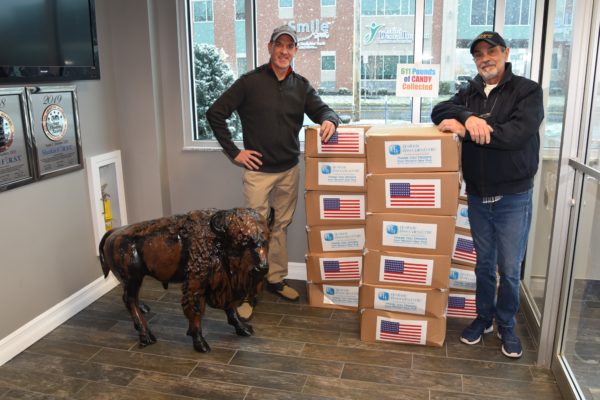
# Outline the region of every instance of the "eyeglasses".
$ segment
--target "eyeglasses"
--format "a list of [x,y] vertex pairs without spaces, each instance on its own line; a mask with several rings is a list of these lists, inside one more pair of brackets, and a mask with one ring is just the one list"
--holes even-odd
[[295,43],[291,43],[287,44],[277,41],[273,43],[273,45],[275,49],[280,50],[286,49],[290,51],[294,50],[296,48],[296,44]]
[[480,60],[486,55],[493,57],[497,56],[502,50],[502,52],[504,51],[504,47],[498,46],[494,46],[486,49],[482,51],[478,50],[473,53],[473,59],[477,61],[478,60]]

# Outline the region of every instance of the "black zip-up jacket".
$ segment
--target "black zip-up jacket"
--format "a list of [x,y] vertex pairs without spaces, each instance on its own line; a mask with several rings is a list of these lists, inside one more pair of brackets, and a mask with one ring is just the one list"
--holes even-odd
[[466,133],[462,141],[462,172],[467,185],[467,193],[484,197],[520,193],[533,187],[533,178],[538,169],[540,144],[539,127],[544,117],[542,89],[536,82],[513,74],[511,64],[506,62],[505,72],[497,87],[490,92],[489,97],[484,94],[484,80],[478,75],[465,87],[448,100],[437,104],[432,111],[431,120],[438,125],[443,119],[456,119],[464,125],[468,117],[490,114],[484,118],[493,129],[490,144],[480,145],[471,140],[470,133]]
[[323,102],[307,79],[292,71],[284,80],[279,81],[269,64],[265,64],[243,75],[213,103],[207,112],[207,118],[216,138],[227,154],[233,159],[239,154],[240,150],[233,141],[225,120],[236,110],[239,114],[242,125],[244,149],[262,152],[262,165],[258,170],[262,172],[283,172],[296,165],[300,153],[299,132],[302,126],[305,112],[315,122],[320,124],[328,120],[339,126],[339,118],[335,112]]

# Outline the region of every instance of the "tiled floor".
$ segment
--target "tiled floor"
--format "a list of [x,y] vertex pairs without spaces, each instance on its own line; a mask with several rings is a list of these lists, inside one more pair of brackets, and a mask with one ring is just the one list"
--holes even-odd
[[121,301],[121,288],[116,288],[0,368],[0,399],[191,399],[324,399],[337,398],[360,399],[512,399],[562,399],[550,371],[533,367],[535,356],[534,345],[522,322],[519,330],[526,347],[522,360],[510,361],[501,354],[498,340],[492,335],[486,336],[483,344],[472,346],[463,345],[458,340],[459,332],[467,321],[449,320],[446,344],[439,348],[380,343],[364,343],[359,340],[359,319],[356,313],[309,307],[306,303],[304,282],[291,281],[303,294],[299,303],[289,303],[268,293],[261,294],[252,324],[255,330],[254,337],[238,337],[226,322],[225,315],[221,310],[209,310],[204,320],[204,334],[213,351],[205,354],[195,352],[186,333],[187,323],[179,305],[179,287],[174,285],[166,291],[154,280],[145,281],[142,297],[152,309],[147,317],[159,342],[142,349],[137,346],[137,336]]

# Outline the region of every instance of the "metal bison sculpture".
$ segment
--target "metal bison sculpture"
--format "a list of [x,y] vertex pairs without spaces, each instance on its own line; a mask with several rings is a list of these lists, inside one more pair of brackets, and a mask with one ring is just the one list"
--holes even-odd
[[187,335],[191,336],[195,351],[210,352],[210,347],[202,335],[201,322],[206,305],[225,310],[228,323],[234,327],[238,336],[249,336],[253,334],[253,328],[239,319],[236,308],[245,297],[254,298],[268,269],[267,256],[270,230],[274,217],[272,209],[268,221],[253,209],[238,208],[229,210],[206,209],[129,225],[108,231],[103,237],[99,246],[100,260],[105,278],[111,270],[124,287],[123,301],[139,334],[139,343],[141,347],[155,343],[156,339],[142,314],[150,309],[139,301],[139,293],[144,277],[148,275],[160,281],[165,289],[170,282],[182,283],[182,306],[189,323]]

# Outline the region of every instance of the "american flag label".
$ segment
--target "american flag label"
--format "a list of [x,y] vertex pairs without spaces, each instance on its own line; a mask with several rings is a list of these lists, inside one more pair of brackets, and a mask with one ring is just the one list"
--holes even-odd
[[414,292],[398,290],[378,288],[375,288],[374,295],[374,308],[384,310],[395,312],[401,312],[421,315],[425,315],[427,298],[426,293]]
[[317,139],[317,148],[319,154],[364,154],[364,128],[355,128],[346,127],[342,128],[338,128],[334,134],[330,138],[327,143],[322,143],[320,139],[320,129],[316,130],[318,134]]
[[381,256],[380,260],[379,279],[382,282],[386,282],[400,284],[419,285],[430,286],[432,281],[434,261],[430,259],[418,259],[403,257]]
[[476,252],[473,241],[471,237],[459,234],[455,234],[453,250],[452,256],[452,260],[469,264],[474,265],[476,264]]
[[322,280],[360,280],[362,268],[362,259],[361,255],[356,257],[325,258],[320,258],[319,260],[321,275]]
[[442,146],[440,138],[430,140],[396,141],[385,141],[385,154],[386,168],[440,168],[442,164]]
[[470,225],[468,217],[468,206],[465,204],[459,203],[458,205],[456,217],[456,227],[464,229],[470,230]]
[[322,249],[326,252],[329,251],[350,251],[357,250],[362,251],[365,243],[365,232],[364,228],[359,228],[355,229],[324,230],[320,232]]
[[476,276],[474,271],[466,270],[452,267],[450,271],[449,284],[449,288],[454,289],[474,291],[476,290]]
[[320,195],[319,201],[320,211],[320,220],[365,220],[365,195]]
[[386,208],[441,208],[441,185],[439,179],[385,179],[386,201]]
[[358,307],[358,298],[359,288],[356,286],[341,286],[327,285],[323,284],[323,292],[324,296],[323,303],[333,305],[341,305],[345,306]]
[[475,318],[477,315],[475,297],[475,295],[459,294],[454,294],[450,293],[448,300],[447,315],[449,317],[471,318]]
[[409,320],[399,320],[378,316],[377,319],[376,340],[383,341],[412,344],[425,345],[426,343],[427,331],[427,321]]
[[433,224],[413,223],[405,222],[383,221],[382,244],[386,246],[405,247],[432,249],[436,249],[437,229],[437,225]]
[[365,164],[362,162],[346,162],[318,162],[318,186],[349,186],[364,187],[365,177]]

